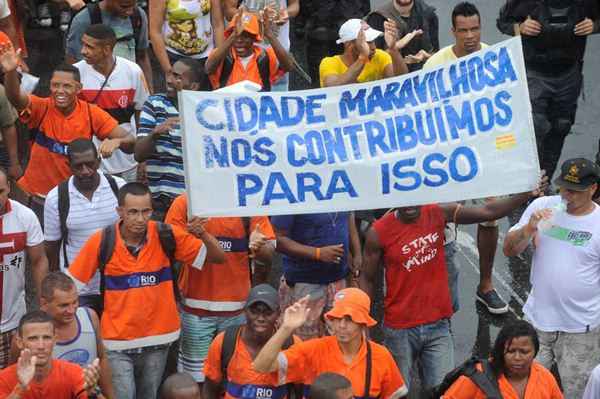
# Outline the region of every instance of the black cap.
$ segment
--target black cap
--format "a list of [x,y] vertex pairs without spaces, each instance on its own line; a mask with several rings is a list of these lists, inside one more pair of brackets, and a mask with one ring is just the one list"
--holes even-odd
[[252,288],[248,297],[246,304],[246,309],[256,303],[263,303],[268,306],[271,310],[275,310],[279,309],[279,296],[277,291],[271,286],[267,284],[261,284]]
[[591,186],[592,184],[597,183],[600,177],[600,169],[593,161],[583,158],[574,158],[566,161],[562,164],[560,176],[553,181],[555,185],[571,190],[578,191],[583,191]]

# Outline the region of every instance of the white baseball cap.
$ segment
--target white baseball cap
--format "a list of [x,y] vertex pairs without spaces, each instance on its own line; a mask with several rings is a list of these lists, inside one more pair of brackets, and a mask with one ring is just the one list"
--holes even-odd
[[359,32],[362,30],[364,31],[366,41],[370,42],[374,40],[383,35],[383,32],[374,29],[369,26],[364,20],[358,19],[349,19],[340,27],[339,32],[339,39],[335,42],[339,44],[347,42],[354,40],[358,37]]

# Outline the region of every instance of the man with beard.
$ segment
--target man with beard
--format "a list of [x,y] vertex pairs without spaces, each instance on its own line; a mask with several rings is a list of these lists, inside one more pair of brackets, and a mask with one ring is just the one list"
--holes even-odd
[[[402,49],[401,52],[410,72],[418,70],[422,68],[424,63],[431,55],[439,50],[439,22],[435,8],[427,4],[422,0],[393,0],[385,3],[380,7],[369,14],[366,20],[374,29],[382,31],[386,21],[390,20],[395,22],[398,30],[399,38],[410,32],[417,30],[422,30],[423,34],[415,38]],[[382,48],[385,44],[383,40],[376,40],[377,47]]]
[[385,344],[394,357],[406,382],[410,387],[412,366],[419,358],[422,385],[426,390],[441,383],[445,375],[454,368],[454,347],[450,327],[450,318],[453,312],[448,284],[448,273],[443,248],[445,223],[469,224],[498,219],[524,203],[533,196],[537,196],[546,186],[545,176],[536,190],[516,195],[502,200],[490,201],[479,207],[463,207],[457,203],[439,205],[435,204],[399,208],[376,221],[367,233],[360,285],[369,295],[373,292],[373,287],[381,263],[385,268],[386,290],[384,301],[384,324]]
[[[222,386],[225,391],[225,399],[242,398],[251,399],[247,395],[240,396],[242,389],[246,392],[272,392],[269,399],[283,399],[289,392],[286,386],[278,386],[278,373],[261,373],[253,370],[252,363],[259,352],[276,331],[276,324],[280,311],[278,292],[268,284],[261,284],[254,287],[249,294],[244,310],[246,325],[231,327],[217,336],[210,346],[204,370],[206,377],[203,387],[203,399],[216,399],[220,397]],[[229,359],[224,359],[223,353],[233,353]],[[293,337],[293,342],[298,342],[299,338]],[[260,398],[260,394],[256,393],[255,399]]]
[[163,94],[151,95],[144,104],[139,120],[135,150],[135,159],[139,162],[146,162],[146,175],[149,188],[152,194],[153,216],[155,220],[163,220],[174,199],[185,191],[180,122],[177,95],[178,91],[185,90],[199,90],[202,77],[201,66],[198,61],[188,58],[183,58],[173,64],[171,71],[166,77],[167,91]]
[[[118,188],[125,184],[125,180],[98,172],[100,161],[95,145],[91,140],[83,139],[77,139],[70,144],[68,156],[69,166],[73,176],[50,191],[46,199],[44,207],[44,225],[45,245],[51,271],[60,270],[65,271],[78,254],[84,244],[94,232],[118,221],[117,206],[117,194]],[[96,274],[90,283],[80,289],[79,294],[80,305],[92,307],[101,315],[101,299],[99,291],[100,276]],[[64,210],[65,200],[68,204],[68,208]],[[63,214],[61,219],[61,201]],[[64,198],[60,201],[61,192]]]

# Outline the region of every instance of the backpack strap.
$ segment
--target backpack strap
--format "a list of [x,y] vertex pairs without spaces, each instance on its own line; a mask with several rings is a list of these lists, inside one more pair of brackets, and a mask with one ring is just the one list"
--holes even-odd
[[118,194],[119,188],[117,183],[113,176],[109,174],[105,174],[104,176],[105,176],[113,193],[115,196],[115,198],[118,198]]
[[67,219],[69,211],[70,206],[69,185],[69,178],[58,185],[58,211],[62,244],[63,254],[64,268],[67,269],[69,265],[68,262],[66,247],[68,239]]
[[218,88],[221,88],[226,87],[228,81],[233,69],[234,60],[230,53],[229,52],[223,61],[223,63]]
[[130,17],[131,26],[132,26],[133,33],[135,44],[135,51],[137,52],[139,45],[142,22],[141,12],[139,6],[136,5],[134,8],[133,13]]
[[92,2],[86,5],[86,6],[90,20],[90,25],[98,24],[102,24],[102,17],[100,8],[98,3]]
[[263,87],[261,91],[266,92],[271,91],[270,72],[270,65],[268,53],[262,48],[261,51],[257,59],[257,63],[258,69],[262,83]]
[[112,224],[104,228],[102,232],[102,236],[100,244],[99,261],[98,270],[100,274],[100,294],[104,296],[105,286],[105,269],[106,265],[109,261],[113,254],[115,246],[116,236],[116,224]]
[[366,361],[365,384],[365,390],[364,392],[363,399],[369,399],[369,394],[371,385],[372,363],[372,354],[370,341],[366,338],[365,337],[366,341],[367,351],[366,357]]
[[242,325],[235,325],[227,328],[224,333],[224,337],[221,350],[221,362],[222,382],[222,386],[226,388],[227,383],[228,379],[227,374],[227,369],[232,357],[235,350],[236,342],[240,332]]
[[41,117],[37,126],[37,127],[29,129],[29,140],[33,142],[36,141],[37,136],[39,135],[43,135],[43,134],[40,129],[43,122],[49,110],[49,108],[47,104]]
[[500,392],[496,376],[487,360],[483,359],[480,362],[484,371],[481,372],[472,365],[465,372],[465,376],[469,377],[483,392],[486,396],[487,399],[502,399],[503,397]]
[[175,255],[177,244],[171,226],[168,224],[160,222],[156,222],[157,229],[160,243],[163,251],[168,257],[172,274],[174,294],[177,303],[180,299],[180,295],[178,287],[178,283],[180,268],[180,263],[175,259]]

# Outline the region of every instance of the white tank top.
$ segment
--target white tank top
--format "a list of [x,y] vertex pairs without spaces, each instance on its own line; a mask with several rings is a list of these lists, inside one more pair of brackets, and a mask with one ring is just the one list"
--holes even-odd
[[76,314],[76,319],[78,326],[78,331],[75,337],[70,341],[57,342],[53,351],[53,358],[65,360],[79,365],[83,367],[89,365],[92,361],[98,357],[97,348],[96,334],[89,314],[87,308],[83,307],[78,307]]

